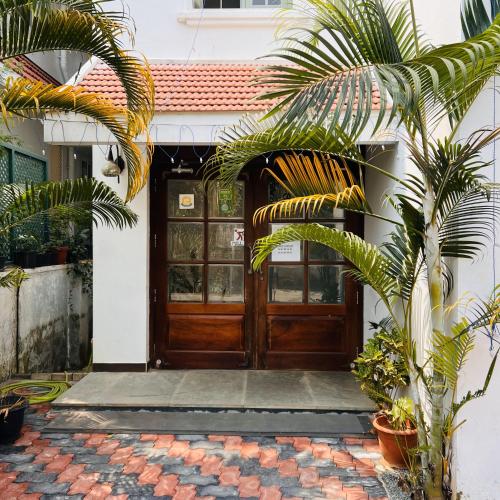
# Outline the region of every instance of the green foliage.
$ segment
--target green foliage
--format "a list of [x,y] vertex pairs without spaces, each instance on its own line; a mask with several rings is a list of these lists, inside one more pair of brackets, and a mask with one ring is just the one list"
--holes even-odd
[[150,147],[144,157],[134,141],[137,135],[147,134],[148,126],[154,112],[154,87],[148,64],[132,52],[123,48],[123,41],[126,36],[133,44],[133,35],[130,20],[124,11],[109,11],[103,8],[108,0],[0,0],[0,58],[5,65],[15,68],[11,60],[19,55],[63,50],[80,52],[97,58],[113,69],[123,87],[127,97],[127,106],[117,106],[103,95],[90,93],[81,88],[68,85],[55,86],[23,78],[5,78],[0,93],[0,110],[4,124],[8,125],[13,120],[21,118],[42,118],[58,112],[75,112],[103,125],[114,135],[121,147],[128,166],[128,198],[132,198],[145,184],[151,158]]
[[14,251],[19,252],[37,252],[41,247],[39,240],[35,236],[28,234],[23,234],[25,233],[17,235],[13,240]]
[[386,413],[389,421],[393,429],[400,431],[415,428],[414,421],[415,421],[414,404],[410,398],[406,397],[402,397],[393,401],[391,409]]
[[380,410],[389,410],[392,406],[397,390],[408,385],[409,379],[404,356],[404,342],[398,330],[393,328],[388,331],[379,325],[372,325],[379,330],[366,343],[363,351],[354,361],[355,367],[352,371],[356,378],[360,382],[361,388],[376,404]]

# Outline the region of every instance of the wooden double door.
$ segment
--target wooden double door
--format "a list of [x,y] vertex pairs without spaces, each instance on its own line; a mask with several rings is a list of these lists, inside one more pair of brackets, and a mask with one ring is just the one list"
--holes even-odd
[[344,215],[342,210],[324,210],[313,218],[305,212],[301,217],[253,225],[253,215],[257,208],[287,195],[276,182],[260,175],[244,175],[233,187],[228,188],[213,180],[205,190],[200,179],[193,175],[181,175],[157,168],[152,172],[151,211],[151,310],[152,330],[151,357],[153,366],[167,368],[197,368],[234,369],[238,368],[281,369],[347,370],[362,344],[362,305],[359,285],[342,272],[348,264],[335,252],[322,245],[298,242],[282,246],[274,252],[260,271],[254,272],[251,266],[251,251],[255,240],[289,223],[317,222],[334,227],[359,231],[359,222]]

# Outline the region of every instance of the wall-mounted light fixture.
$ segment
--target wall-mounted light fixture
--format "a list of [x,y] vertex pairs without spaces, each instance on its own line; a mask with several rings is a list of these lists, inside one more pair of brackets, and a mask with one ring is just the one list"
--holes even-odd
[[113,158],[112,146],[110,146],[106,162],[101,171],[103,176],[108,177],[117,177],[119,183],[119,176],[123,171],[125,167],[125,163],[124,159],[120,156],[118,146],[116,146],[116,159]]

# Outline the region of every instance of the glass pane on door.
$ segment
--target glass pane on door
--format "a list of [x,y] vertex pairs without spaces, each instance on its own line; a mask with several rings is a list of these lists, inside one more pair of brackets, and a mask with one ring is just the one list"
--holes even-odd
[[311,265],[308,270],[309,272],[309,295],[308,299],[310,304],[339,304],[344,303],[344,285],[343,266],[327,266]]
[[219,264],[208,266],[208,302],[213,303],[244,303],[244,265],[232,265]]
[[173,218],[202,218],[204,214],[204,193],[203,186],[201,181],[183,180],[170,180],[168,183],[168,195],[167,199],[168,207],[168,217]]
[[170,222],[168,226],[168,256],[169,260],[182,260],[187,261],[203,259],[204,249],[204,230],[202,223],[178,222]]
[[268,299],[270,303],[303,303],[304,275],[304,266],[269,266],[269,284]]
[[168,269],[168,288],[169,302],[203,302],[203,265],[171,265]]
[[217,181],[213,181],[209,183],[208,196],[208,214],[209,218],[219,218],[244,219],[244,183],[239,181],[228,187]]
[[208,260],[244,260],[244,225],[235,223],[209,223],[208,236]]

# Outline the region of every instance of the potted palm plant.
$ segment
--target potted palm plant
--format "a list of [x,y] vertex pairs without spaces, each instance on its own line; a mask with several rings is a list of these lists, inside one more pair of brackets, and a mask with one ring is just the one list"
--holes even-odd
[[418,447],[418,433],[415,422],[413,403],[411,399],[406,397],[402,397],[394,401],[390,410],[382,411],[375,419],[373,424],[377,432],[380,447],[383,457],[391,466],[398,467],[410,467],[412,456],[416,456],[416,452]]
[[0,444],[12,444],[20,435],[24,420],[25,411],[28,406],[27,400],[23,397],[12,394],[2,394],[0,397]]

